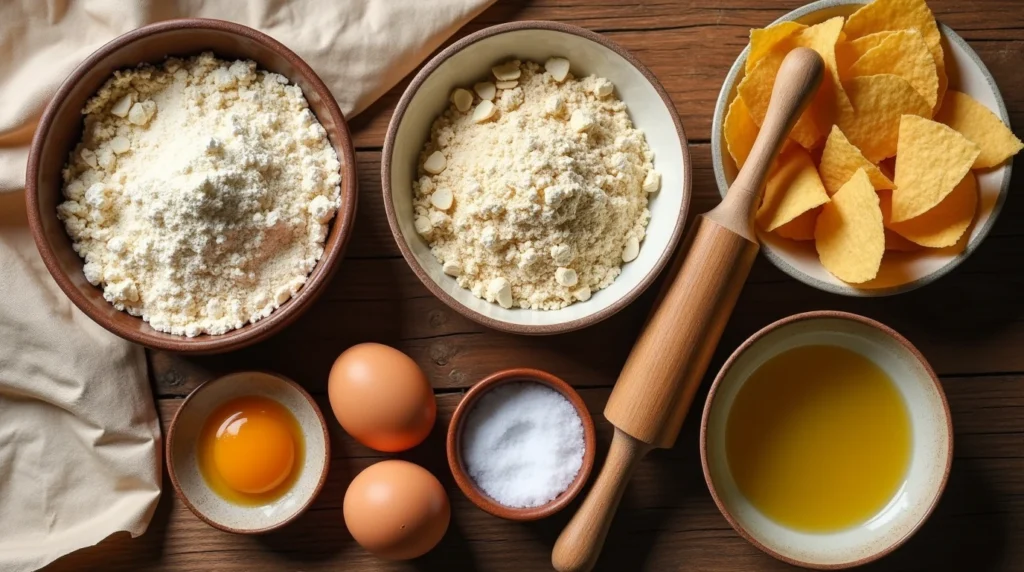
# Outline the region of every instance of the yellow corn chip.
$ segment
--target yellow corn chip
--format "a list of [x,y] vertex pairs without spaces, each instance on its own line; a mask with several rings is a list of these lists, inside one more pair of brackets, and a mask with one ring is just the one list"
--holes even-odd
[[880,208],[883,218],[883,224],[885,227],[885,251],[892,251],[909,252],[923,250],[922,246],[910,241],[889,228],[891,216],[891,204],[892,190],[882,190],[878,192]]
[[[764,120],[777,73],[785,56],[784,53],[771,52],[761,59],[740,83],[737,89],[738,95],[742,97],[751,117],[759,127]],[[812,102],[799,118],[788,136],[806,148],[812,148],[822,136],[815,123]]]
[[858,169],[864,169],[868,175],[875,189],[893,189],[893,182],[887,177],[873,164],[867,160],[855,146],[851,144],[838,126],[833,126],[830,134],[825,144],[819,165],[819,172],[823,185],[831,197],[841,186],[847,182]]
[[903,115],[899,125],[899,149],[896,160],[895,190],[893,194],[892,222],[901,222],[917,217],[930,210],[941,202],[965,176],[980,153],[979,147],[950,127],[934,121],[911,115]]
[[830,202],[826,204],[817,220],[815,231],[816,248],[822,265],[837,278],[849,283],[862,283],[873,279],[877,276],[885,249],[885,238],[883,222],[878,197],[866,172],[858,170],[849,181],[838,190]]
[[878,168],[882,174],[886,176],[889,180],[893,180],[895,173],[895,156],[883,160],[878,163]]
[[923,250],[923,247],[903,237],[891,229],[885,228],[885,250],[897,252],[911,252]]
[[938,79],[935,64],[921,35],[917,30],[901,30],[890,34],[856,61],[849,70],[849,77],[889,74],[900,76],[909,82],[925,100],[931,110],[936,108],[938,88]]
[[780,236],[791,240],[802,241],[807,241],[814,240],[814,232],[816,221],[823,207],[818,207],[802,214],[787,223],[776,228],[774,232]]
[[731,103],[723,124],[724,137],[728,151],[738,168],[742,166],[750,152],[759,130],[749,112],[743,99],[737,95]]
[[816,127],[820,135],[824,136],[835,121],[836,114],[843,110],[849,110],[851,106],[841,83],[837,68],[835,48],[842,33],[843,17],[835,17],[802,30],[794,36],[793,41],[796,46],[814,49],[822,58],[828,72],[828,81],[823,81],[809,107]]
[[934,248],[942,248],[955,245],[973,221],[977,209],[978,195],[976,179],[972,172],[968,171],[961,182],[934,208],[914,218],[901,222],[888,222],[887,227],[907,239],[922,246]]
[[851,78],[844,84],[854,110],[852,113],[839,113],[837,123],[850,142],[857,147],[869,162],[876,163],[896,153],[901,115],[930,115],[930,106],[904,78],[890,74],[877,75]]
[[941,34],[931,11],[924,0],[875,0],[858,10],[848,18],[843,30],[851,41],[877,32],[915,29],[920,33],[927,46],[935,64],[938,81],[937,101],[941,101],[946,90],[948,81],[945,70],[943,49],[941,43]]
[[1000,118],[985,106],[968,95],[951,89],[947,93],[934,120],[946,124],[980,147],[981,152],[972,164],[973,169],[989,168],[1000,164],[1008,158],[1018,153],[1024,146]]
[[895,32],[888,31],[884,31],[866,35],[857,39],[838,43],[836,47],[836,52],[837,66],[841,79],[845,80],[849,77],[848,73],[851,66],[872,48],[876,47],[880,43],[886,38]]
[[759,61],[771,51],[779,51],[786,54],[793,46],[790,41],[793,35],[807,27],[797,22],[784,21],[762,29],[751,29],[750,34],[750,49],[745,64],[745,72],[749,73],[755,65]]
[[756,221],[763,230],[772,231],[796,218],[803,213],[828,202],[829,198],[822,184],[809,153],[801,147],[794,147],[790,152],[780,158],[777,167],[767,182],[763,201],[756,214]]

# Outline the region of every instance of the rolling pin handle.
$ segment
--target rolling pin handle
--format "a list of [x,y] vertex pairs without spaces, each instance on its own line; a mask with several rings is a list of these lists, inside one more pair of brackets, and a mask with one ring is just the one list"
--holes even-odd
[[552,566],[559,572],[587,572],[593,568],[599,555],[614,514],[625,490],[626,486],[639,462],[652,447],[616,428],[608,455],[590,492],[557,540],[552,552]]

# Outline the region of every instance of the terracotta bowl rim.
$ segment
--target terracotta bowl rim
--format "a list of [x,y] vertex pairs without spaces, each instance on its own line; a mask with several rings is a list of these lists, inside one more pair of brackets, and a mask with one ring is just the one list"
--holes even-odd
[[[548,372],[531,368],[513,368],[496,372],[479,381],[465,394],[454,412],[447,431],[446,446],[449,467],[459,488],[477,507],[499,518],[516,521],[533,521],[548,517],[560,511],[573,501],[585,485],[593,468],[596,454],[596,434],[593,420],[582,397],[568,383]],[[491,498],[479,488],[469,475],[462,462],[461,439],[463,421],[476,402],[489,391],[503,384],[521,381],[540,383],[557,391],[573,405],[582,422],[584,434],[584,451],[582,464],[575,478],[567,489],[550,502],[536,507],[524,508],[509,507],[501,504]]]
[[[401,97],[389,123],[381,158],[381,177],[385,211],[393,237],[405,261],[428,290],[445,304],[470,320],[500,331],[528,335],[550,335],[578,330],[600,322],[617,313],[634,301],[651,285],[665,267],[678,247],[690,208],[692,197],[692,176],[693,166],[687,137],[674,103],[657,77],[633,54],[609,38],[587,29],[557,21],[525,20],[494,25],[475,32],[457,41],[429,60],[415,76]],[[551,31],[577,36],[593,42],[613,51],[641,73],[658,94],[673,122],[682,150],[681,166],[683,174],[682,199],[676,222],[665,249],[637,285],[609,306],[590,315],[554,324],[538,325],[512,323],[492,318],[467,307],[450,295],[427,274],[405,241],[392,200],[391,163],[398,129],[413,98],[427,79],[445,61],[482,40],[506,33],[530,29]],[[521,309],[525,312],[541,311]]]
[[[892,328],[873,319],[849,312],[829,310],[820,310],[796,314],[778,320],[764,327],[749,337],[730,355],[717,374],[710,388],[703,410],[700,428],[699,445],[703,474],[710,493],[717,507],[733,529],[742,537],[760,550],[777,559],[792,565],[819,570],[838,570],[856,567],[875,561],[891,553],[904,544],[928,521],[941,499],[947,484],[953,459],[954,432],[948,401],[938,376],[920,351],[908,340]],[[737,360],[753,345],[777,329],[795,323],[820,319],[836,319],[852,321],[878,330],[896,342],[911,354],[924,369],[940,398],[949,439],[946,454],[946,461],[936,494],[918,522],[913,525],[903,536],[874,553],[852,561],[833,564],[819,564],[798,560],[782,554],[760,542],[739,523],[719,496],[710,472],[707,454],[707,430],[711,408],[719,386]]]
[[[222,375],[204,382],[189,393],[173,416],[166,435],[164,451],[165,463],[176,497],[198,518],[212,527],[229,533],[249,535],[263,534],[283,527],[300,517],[311,505],[318,496],[325,484],[329,473],[331,452],[329,429],[324,415],[309,392],[295,381],[281,374],[267,370],[242,370]],[[205,389],[227,378],[247,374],[260,374],[270,376],[290,386],[299,392],[311,406],[317,417],[324,439],[324,465],[317,482],[309,497],[295,513],[282,521],[273,525],[259,529],[238,529],[224,525],[208,517],[184,495],[176,473],[172,452],[178,423],[181,413],[188,407],[195,396]]]
[[[181,18],[146,25],[116,37],[85,58],[63,82],[44,110],[31,144],[26,173],[26,207],[29,225],[34,241],[47,269],[60,288],[77,307],[94,321],[109,331],[125,339],[151,348],[183,353],[217,353],[242,348],[267,338],[293,322],[317,299],[337,269],[353,230],[358,198],[354,146],[345,118],[329,88],[306,62],[286,46],[268,35],[243,25],[221,20],[201,18]],[[37,183],[44,143],[56,126],[54,121],[57,110],[85,75],[102,60],[144,38],[178,30],[195,30],[205,33],[241,36],[264,46],[289,62],[322,101],[330,120],[337,126],[338,140],[332,142],[341,163],[341,205],[331,222],[325,245],[336,236],[333,246],[325,250],[300,291],[267,317],[221,335],[204,334],[193,338],[128,327],[111,319],[93,305],[60,266],[44,230],[38,197],[40,190]],[[149,328],[142,318],[125,313],[132,321]],[[176,53],[191,53],[189,46],[183,45]]]

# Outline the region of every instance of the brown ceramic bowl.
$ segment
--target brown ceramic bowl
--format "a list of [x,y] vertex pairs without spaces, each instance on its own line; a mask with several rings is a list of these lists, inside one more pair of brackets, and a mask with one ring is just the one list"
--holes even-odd
[[[251,371],[235,373],[211,380],[196,388],[184,401],[174,416],[166,436],[166,463],[171,482],[177,496],[196,516],[211,526],[228,532],[242,534],[259,534],[280,528],[296,519],[309,507],[324,485],[329,470],[330,452],[329,431],[324,417],[312,397],[298,383],[279,375],[267,372]],[[281,404],[291,412],[303,433],[304,451],[300,472],[291,488],[280,497],[259,506],[244,506],[227,501],[212,490],[200,472],[197,459],[197,442],[208,416],[221,405],[235,398],[253,395],[267,397]]]
[[[686,137],[671,99],[653,74],[634,56],[604,36],[585,29],[558,22],[526,21],[496,25],[465,37],[432,58],[414,78],[403,95],[389,125],[382,156],[381,172],[385,209],[397,245],[416,276],[439,299],[468,318],[489,327],[513,333],[535,335],[563,333],[592,325],[620,311],[649,287],[670,258],[682,234],[691,196],[691,167]],[[594,293],[590,299],[556,310],[506,309],[477,297],[444,273],[425,240],[414,229],[412,182],[417,175],[418,156],[429,137],[431,123],[448,106],[450,94],[455,87],[467,88],[489,76],[491,66],[514,58],[542,63],[550,56],[567,57],[576,76],[596,75],[613,81],[616,96],[625,103],[634,126],[643,132],[654,155],[654,167],[662,176],[661,190],[648,196],[651,218],[637,258],[622,265],[622,272],[611,285]]]
[[[818,569],[840,569],[858,566],[882,557],[900,546],[916,532],[934,510],[945,487],[953,456],[953,431],[949,409],[939,380],[921,353],[908,341],[889,327],[865,317],[838,311],[817,311],[792,316],[778,321],[757,332],[742,344],[723,365],[710,390],[703,413],[700,437],[700,450],[705,477],[714,501],[731,526],[743,537],[771,556],[794,565]],[[732,405],[746,380],[767,360],[787,350],[806,345],[831,345],[846,348],[871,360],[889,375],[903,399],[911,424],[910,463],[902,482],[888,504],[863,523],[837,531],[811,533],[793,529],[771,520],[757,509],[740,491],[731,473],[726,454],[726,428]]]
[[[571,386],[559,378],[547,372],[528,368],[516,368],[497,372],[485,378],[473,386],[462,399],[455,411],[449,425],[446,442],[448,463],[458,486],[469,499],[482,510],[504,519],[518,521],[533,521],[553,515],[567,506],[583,488],[594,465],[596,442],[594,423],[583,400]],[[516,508],[503,505],[491,498],[473,481],[463,463],[461,438],[464,421],[478,400],[489,391],[501,385],[516,382],[531,382],[543,384],[562,394],[575,407],[583,426],[584,452],[582,464],[575,478],[568,488],[551,501],[543,505],[529,508]]]
[[[354,222],[357,200],[357,182],[353,146],[344,117],[331,93],[315,72],[292,51],[267,35],[238,24],[210,19],[180,19],[149,25],[120,36],[90,55],[62,84],[44,112],[30,149],[26,186],[26,201],[30,228],[45,265],[63,291],[89,317],[120,337],[153,348],[179,352],[212,353],[238,349],[266,338],[296,319],[314,300],[327,283],[341,259]],[[88,283],[83,273],[83,260],[75,253],[61,221],[56,217],[56,207],[62,200],[62,170],[74,145],[79,141],[83,125],[81,110],[86,102],[115,71],[145,63],[159,64],[169,56],[188,56],[210,50],[223,59],[253,59],[260,68],[281,74],[300,86],[314,114],[325,129],[342,165],[341,206],[330,227],[323,255],[299,293],[266,318],[223,335],[188,338],[156,331],[140,318],[117,310],[104,299],[101,289]]]

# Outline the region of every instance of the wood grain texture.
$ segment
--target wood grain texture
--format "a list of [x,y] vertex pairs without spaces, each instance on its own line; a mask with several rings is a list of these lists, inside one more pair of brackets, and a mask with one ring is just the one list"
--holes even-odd
[[[380,150],[386,126],[407,79],[351,123],[356,141],[360,192],[359,215],[346,260],[323,296],[302,318],[267,342],[228,355],[192,358],[151,352],[149,367],[165,424],[188,392],[212,376],[241,369],[266,368],[294,378],[319,397],[324,411],[327,373],[333,360],[346,347],[365,340],[389,343],[410,354],[425,370],[438,393],[439,421],[428,442],[401,457],[423,464],[442,479],[452,500],[452,526],[440,547],[414,563],[386,564],[361,551],[344,529],[340,507],[345,488],[358,471],[384,457],[352,441],[332,419],[332,468],[326,487],[311,511],[287,528],[263,537],[236,537],[205,526],[167,491],[147,534],[133,540],[122,534],[57,561],[50,570],[159,570],[280,571],[449,570],[516,571],[549,569],[552,544],[579,502],[557,516],[531,524],[505,522],[476,509],[455,487],[444,458],[443,432],[463,390],[494,370],[512,367],[535,367],[552,372],[580,389],[598,427],[598,463],[602,462],[613,432],[600,411],[651,306],[658,284],[619,315],[586,330],[542,339],[491,332],[462,317],[428,294],[399,256],[384,215],[379,176]],[[759,256],[694,401],[702,404],[710,377],[741,340],[774,320],[803,310],[836,309],[863,314],[892,326],[919,347],[943,379],[954,418],[956,450],[949,486],[936,514],[907,545],[865,571],[1024,571],[1024,385],[1024,218],[1024,162],[1018,158],[1009,201],[987,242],[958,271],[915,293],[884,299],[853,299],[826,294],[791,280]],[[729,67],[744,46],[749,28],[762,26],[804,3],[800,0],[541,0],[522,2],[500,0],[451,40],[493,24],[515,19],[547,19],[567,22],[602,32],[631,51],[657,75],[676,104],[691,143],[694,216],[719,203],[708,144],[714,101]],[[699,415],[690,415],[673,449],[652,451],[639,466],[626,491],[597,570],[781,571],[794,569],[759,552],[733,532],[712,503],[701,474],[697,430]],[[938,18],[968,40],[992,72],[1002,91],[1014,125],[1024,126],[1024,11],[1017,0],[929,0]]]
[[697,388],[700,384],[742,289],[751,265],[758,252],[758,244],[702,216],[698,220],[684,246],[685,254],[676,275],[666,277],[670,282],[663,292],[633,347],[617,379],[605,416],[616,427],[637,439],[658,448],[667,448],[673,445]]
[[[290,526],[265,536],[243,537],[217,531],[200,522],[171,494],[164,495],[148,533],[134,540],[122,534],[63,558],[47,569],[54,571],[108,570],[286,571],[452,570],[514,572],[549,569],[551,547],[576,505],[549,519],[533,523],[506,522],[477,509],[459,491],[445,465],[444,431],[461,396],[457,393],[438,395],[438,425],[425,443],[400,457],[423,465],[440,477],[452,501],[452,524],[440,547],[417,561],[401,564],[384,563],[361,551],[344,529],[340,509],[345,487],[360,470],[388,456],[368,449],[347,436],[336,422],[331,422],[332,459],[329,479],[311,510]],[[950,483],[935,515],[907,545],[864,571],[1017,571],[1024,559],[1024,465],[1024,415],[1024,374],[1000,376],[956,377],[942,379],[954,417],[956,448]],[[627,488],[597,570],[783,571],[796,569],[769,558],[737,536],[717,511],[702,479],[698,447],[699,416],[690,416],[674,449],[652,451],[641,464]],[[590,410],[600,412],[610,392],[606,387],[580,390]],[[596,414],[599,463],[612,438],[612,427]],[[165,426],[181,403],[180,398],[160,401],[160,414]],[[699,401],[707,394],[705,385],[696,396]],[[326,398],[319,399],[321,409],[328,410]]]

